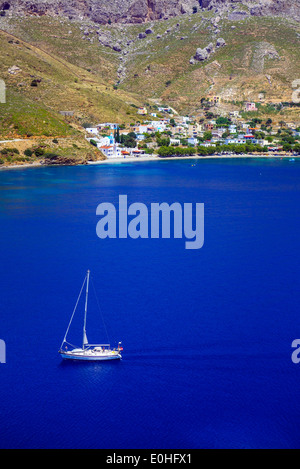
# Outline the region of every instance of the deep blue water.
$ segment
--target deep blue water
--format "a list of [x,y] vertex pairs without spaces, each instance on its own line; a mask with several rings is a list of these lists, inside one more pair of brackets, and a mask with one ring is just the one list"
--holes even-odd
[[[291,362],[291,341],[300,337],[299,282],[300,248],[300,163],[287,161],[229,160],[178,160],[78,167],[52,167],[0,172],[1,310],[0,338],[6,341],[7,364],[0,364],[0,448],[145,448],[149,449],[236,448],[299,448],[300,412],[299,388],[300,366]],[[102,202],[112,202],[117,206],[119,194],[128,194],[128,202],[191,202],[205,203],[205,243],[201,250],[186,250],[181,239],[99,239],[96,235],[96,206]],[[94,364],[62,362],[58,352],[85,274],[90,269],[111,343],[123,340],[123,361]],[[88,335],[92,341],[106,338],[96,336],[97,320]],[[98,320],[98,310],[93,308],[91,291],[90,316]],[[80,331],[83,311],[79,308]]]

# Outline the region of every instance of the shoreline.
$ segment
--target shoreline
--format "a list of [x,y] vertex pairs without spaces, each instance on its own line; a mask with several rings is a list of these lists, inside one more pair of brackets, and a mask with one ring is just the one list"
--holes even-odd
[[42,167],[46,166],[38,162],[34,163],[26,164],[18,164],[14,165],[2,166],[0,167],[0,171],[3,171],[13,169],[26,169],[31,167],[35,168],[38,167]]
[[277,155],[269,154],[260,154],[258,155],[249,154],[245,155],[215,155],[203,156],[195,155],[167,157],[149,156],[136,157],[116,158],[110,158],[105,160],[101,160],[93,162],[88,162],[88,165],[108,164],[115,163],[120,163],[148,161],[153,161],[176,160],[192,160],[197,159],[201,160],[214,159],[242,159],[246,158],[257,159],[262,159],[266,158],[275,159],[296,159],[294,158],[300,159],[300,155],[289,155],[285,154],[283,155],[275,154]]
[[[109,158],[104,160],[92,161],[87,162],[86,166],[98,165],[105,164],[117,164],[137,162],[154,161],[177,160],[197,160],[220,159],[267,159],[300,159],[300,155],[274,154],[261,154],[255,155],[251,154],[243,155],[238,155],[234,154],[232,155],[214,155],[202,156],[196,155],[180,156],[168,157],[150,156],[146,156],[119,158]],[[69,166],[67,165],[44,165],[38,161],[34,163],[24,164],[19,164],[4,166],[0,167],[0,172],[7,170],[20,169],[24,169],[42,167],[50,167]],[[79,164],[78,166],[85,166],[85,165]]]

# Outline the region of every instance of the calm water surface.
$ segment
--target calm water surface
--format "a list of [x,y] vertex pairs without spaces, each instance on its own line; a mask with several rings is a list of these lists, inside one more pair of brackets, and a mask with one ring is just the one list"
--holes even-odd
[[[300,163],[287,161],[227,160],[184,160],[76,167],[38,168],[0,172],[1,309],[0,338],[6,341],[7,364],[0,364],[0,448],[146,448],[150,449],[195,448],[299,448],[300,412],[299,390],[300,366],[291,362],[291,341],[300,337],[299,282],[300,248]],[[113,202],[117,207],[119,194],[128,194],[128,203],[143,202],[149,207],[151,202],[201,202],[205,204],[205,243],[201,250],[186,250],[181,239],[100,240],[96,235],[96,206],[102,202]],[[85,273],[90,268],[111,343],[123,340],[123,361],[102,363],[67,363],[61,361],[58,351],[76,301]],[[99,313],[91,293],[87,328],[90,341],[106,340]],[[73,338],[80,341],[83,306],[79,307],[78,322],[74,321]]]

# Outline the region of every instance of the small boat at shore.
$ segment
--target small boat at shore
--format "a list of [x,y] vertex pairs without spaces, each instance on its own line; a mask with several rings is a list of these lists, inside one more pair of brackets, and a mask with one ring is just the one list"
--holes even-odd
[[[86,330],[86,324],[88,303],[90,272],[88,269],[78,298],[72,315],[59,351],[60,354],[63,359],[89,361],[97,361],[118,360],[122,359],[121,352],[123,348],[120,341],[117,347],[112,349],[110,344],[89,344],[88,342]],[[67,342],[67,336],[80,298],[85,284],[86,286],[85,305],[84,314],[82,347],[75,346]]]

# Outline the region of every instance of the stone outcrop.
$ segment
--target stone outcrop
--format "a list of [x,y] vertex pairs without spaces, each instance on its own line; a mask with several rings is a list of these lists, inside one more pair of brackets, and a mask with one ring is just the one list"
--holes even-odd
[[203,61],[209,58],[209,54],[206,48],[202,49],[201,48],[197,48],[196,53],[194,57],[195,60],[198,61]]
[[226,46],[226,40],[225,42],[224,38],[218,38],[216,44],[216,48],[218,48]]
[[202,62],[209,59],[211,55],[215,52],[215,49],[226,46],[226,41],[222,38],[218,38],[214,47],[213,43],[211,43],[209,45],[202,49],[203,48],[197,48],[196,53],[190,60],[190,64],[194,65],[197,61]]

